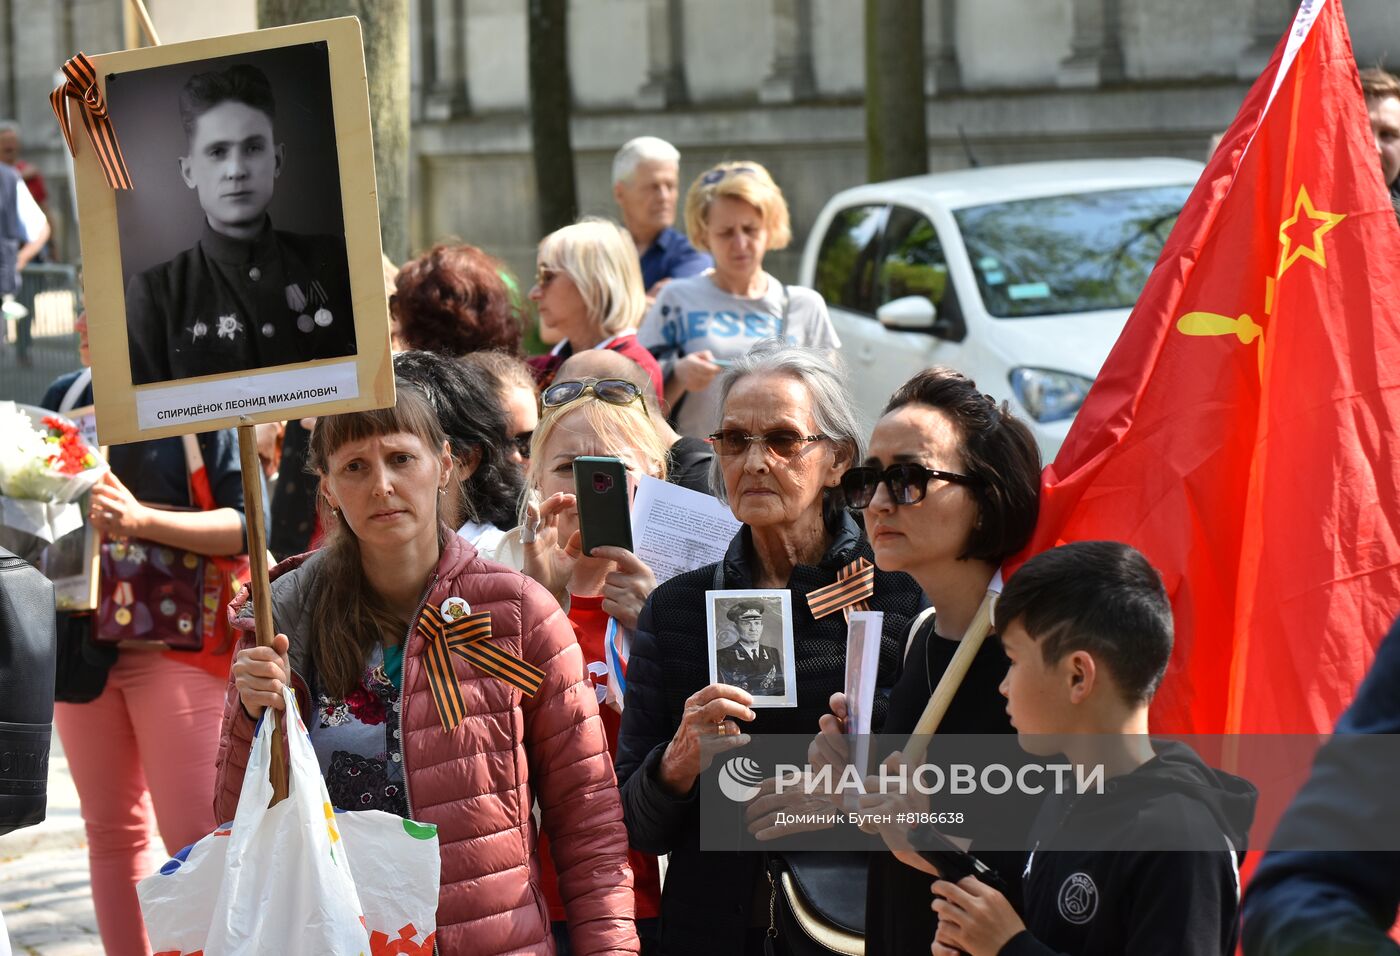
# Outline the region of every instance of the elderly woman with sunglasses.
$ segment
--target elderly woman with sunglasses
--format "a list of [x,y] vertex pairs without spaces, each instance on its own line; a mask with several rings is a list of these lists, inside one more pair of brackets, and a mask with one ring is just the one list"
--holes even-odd
[[663,288],[638,332],[639,341],[667,364],[664,398],[674,411],[676,429],[685,436],[703,437],[715,429],[719,404],[714,381],[722,369],[761,340],[776,336],[791,344],[835,351],[840,344],[821,295],[814,290],[786,285],[762,269],[766,251],[786,248],[792,236],[788,208],[782,193],[766,169],[754,161],[721,163],[697,178],[688,191],[685,206],[686,227],[692,245],[713,255],[715,267],[700,275],[671,281]]
[[[910,574],[938,612],[921,617],[909,638],[903,670],[889,697],[889,709],[880,732],[902,738],[912,732],[1003,562],[1027,544],[1038,515],[1040,459],[1034,439],[1026,425],[977,389],[974,382],[952,369],[932,368],[918,374],[894,393],[873,431],[865,463],[847,471],[840,480],[848,506],[862,509],[877,568]],[[866,917],[866,952],[871,955],[925,952],[937,928],[930,906],[930,877],[916,855],[875,852],[869,860]],[[989,635],[937,730],[951,735],[1012,733],[999,688],[1008,666],[997,636]],[[848,754],[842,734],[847,709],[843,693],[831,697],[832,713],[821,717],[812,762],[844,766]],[[1025,855],[979,853],[989,865],[1020,873]]]
[[562,362],[574,353],[589,349],[607,349],[621,353],[638,364],[651,376],[659,393],[662,387],[661,371],[653,355],[639,343],[635,332],[647,308],[636,247],[625,229],[608,220],[589,217],[549,234],[538,246],[536,280],[528,295],[537,308],[541,340],[554,346],[548,354],[528,359],[541,387],[549,385]]
[[[572,465],[580,455],[621,458],[631,476],[644,475],[665,479],[668,447],[653,425],[641,391],[634,383],[619,379],[557,381],[542,392],[544,412],[534,432],[526,479],[526,504],[522,534],[509,536],[509,546],[497,552],[497,559],[519,567],[554,594],[571,622],[597,697],[600,715],[611,753],[616,754],[622,702],[617,687],[608,687],[616,668],[609,668],[607,649],[616,627],[633,629],[644,602],[656,586],[654,573],[632,553],[619,547],[595,547],[590,555],[582,555]],[[654,937],[659,910],[660,880],[656,855],[633,851],[628,856],[633,871],[638,935],[643,941]],[[543,866],[542,882],[561,953],[569,952],[564,908],[555,883],[553,867]]]
[[[674,577],[654,590],[634,633],[617,763],[631,845],[671,857],[662,900],[662,950],[668,953],[762,953],[769,920],[769,889],[760,853],[700,851],[697,782],[707,754],[743,744],[747,733],[810,733],[834,692],[843,689],[847,630],[842,608],[865,607],[885,614],[877,684],[888,689],[898,674],[902,637],[920,606],[919,587],[906,575],[875,570],[870,546],[853,518],[829,500],[846,468],[860,458],[861,442],[842,378],[823,352],[768,341],[738,359],[719,385],[721,419],[712,439],[717,455],[715,485],[743,525],[722,562]],[[754,710],[749,692],[711,680],[706,634],[706,590],[784,588],[791,591],[798,706],[792,708]],[[839,601],[822,601],[831,587],[853,572],[863,584]]]

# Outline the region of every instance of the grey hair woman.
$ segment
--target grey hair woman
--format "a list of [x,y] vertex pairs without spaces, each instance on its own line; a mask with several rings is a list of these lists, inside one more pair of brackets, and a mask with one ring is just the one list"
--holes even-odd
[[[768,340],[737,359],[721,382],[720,426],[710,438],[716,452],[715,486],[742,525],[721,562],[676,576],[656,589],[641,613],[632,645],[617,762],[630,841],[638,850],[672,854],[662,897],[662,948],[668,952],[761,952],[768,913],[754,912],[753,899],[768,894],[760,853],[701,853],[695,788],[706,755],[744,744],[748,733],[808,733],[844,682],[846,630],[841,601],[810,601],[814,593],[854,574],[870,583],[842,600],[885,613],[877,685],[891,687],[899,669],[902,636],[920,605],[919,587],[906,575],[875,570],[872,551],[858,523],[842,509],[827,507],[846,469],[861,459],[861,444],[840,371],[826,352]],[[798,706],[755,711],[751,695],[739,687],[709,681],[705,602],[707,590],[781,588],[791,591]],[[713,888],[719,885],[737,906],[713,907]]]

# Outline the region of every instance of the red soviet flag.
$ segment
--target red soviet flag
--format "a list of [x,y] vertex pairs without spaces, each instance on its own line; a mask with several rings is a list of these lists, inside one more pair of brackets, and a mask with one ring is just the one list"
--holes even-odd
[[1174,605],[1177,641],[1170,669],[1153,707],[1154,730],[1173,733],[1328,731],[1349,700],[1400,605],[1400,231],[1383,184],[1339,0],[1303,0],[1291,30],[1252,89],[1193,192],[1132,314],[1043,482],[1041,519],[1025,556],[1067,541],[1114,538],[1135,545],[1161,570]]

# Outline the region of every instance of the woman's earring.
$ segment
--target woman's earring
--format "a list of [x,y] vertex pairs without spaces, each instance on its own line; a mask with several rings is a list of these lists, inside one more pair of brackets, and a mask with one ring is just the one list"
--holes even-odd
[[439,494],[444,496],[446,492],[445,487],[440,487],[439,490]]

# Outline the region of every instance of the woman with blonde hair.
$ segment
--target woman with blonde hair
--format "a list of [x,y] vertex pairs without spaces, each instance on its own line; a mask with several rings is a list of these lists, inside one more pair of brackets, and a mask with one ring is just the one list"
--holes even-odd
[[715,429],[719,410],[718,388],[711,387],[718,373],[762,340],[777,336],[786,343],[834,352],[840,343],[820,294],[810,289],[786,285],[762,269],[766,251],[785,248],[791,240],[790,214],[782,192],[764,166],[752,161],[719,163],[696,179],[686,195],[685,224],[693,246],[714,255],[714,268],[697,276],[671,281],[663,289],[638,331],[638,340],[662,360],[665,370],[664,397],[671,408],[678,433],[700,439]]
[[[637,952],[630,875],[617,789],[594,699],[572,631],[549,594],[519,573],[483,559],[457,533],[462,483],[455,478],[453,453],[429,399],[417,387],[401,382],[392,408],[321,417],[312,436],[309,460],[317,475],[326,538],[321,550],[282,562],[272,573],[271,605],[279,632],[272,647],[252,647],[249,634],[236,655],[216,769],[215,819],[233,819],[257,721],[266,706],[282,707],[282,687],[293,686],[333,802],[345,810],[380,809],[439,826],[441,875],[437,946],[441,954],[548,953],[551,931],[542,912],[536,832],[550,833],[557,883],[577,951],[602,954]],[[494,652],[515,661],[508,667],[449,655],[445,670],[429,651],[459,621],[479,627],[485,614]],[[247,589],[233,605],[243,629],[253,626]]]
[[624,229],[608,219],[589,217],[547,235],[538,246],[536,281],[528,293],[539,314],[541,340],[555,347],[546,355],[528,360],[542,388],[549,385],[562,362],[576,352],[591,349],[609,349],[621,353],[641,366],[653,379],[659,393],[663,385],[659,365],[649,351],[638,343],[636,332],[646,310],[646,296],[634,243]]
[[[593,684],[611,754],[616,753],[625,678],[625,652],[629,635],[657,581],[651,570],[630,551],[617,547],[595,547],[590,557],[582,555],[572,467],[579,456],[620,457],[629,472],[629,486],[635,487],[635,475],[665,479],[668,447],[652,422],[640,387],[622,379],[586,378],[556,382],[543,392],[544,413],[534,433],[527,477],[521,557],[525,572],[545,586],[567,611]],[[638,933],[644,943],[657,935],[661,884],[656,856],[629,850],[629,859],[634,875],[635,909]],[[543,881],[558,942],[565,942],[565,911],[553,885],[553,868],[545,866]]]

